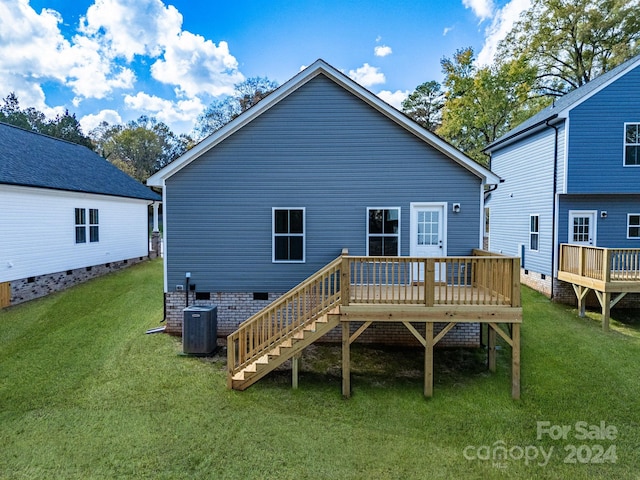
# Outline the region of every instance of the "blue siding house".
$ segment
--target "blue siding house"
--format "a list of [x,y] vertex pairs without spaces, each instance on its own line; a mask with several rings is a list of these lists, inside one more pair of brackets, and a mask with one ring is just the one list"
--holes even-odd
[[242,321],[338,257],[345,248],[350,255],[423,256],[467,255],[482,245],[485,184],[498,185],[498,177],[410,119],[322,60],[318,60],[243,114],[147,180],[149,185],[163,187],[165,251],[165,306],[168,332],[179,333],[182,327],[182,310],[187,304],[218,305],[218,333],[230,334]]
[[574,294],[569,284],[557,281],[560,244],[568,244],[610,248],[640,248],[640,55],[558,99],[551,105],[492,143],[487,149],[491,156],[491,169],[504,180],[499,189],[491,193],[488,203],[490,214],[490,231],[489,250],[522,257],[522,282],[560,300],[574,299]]

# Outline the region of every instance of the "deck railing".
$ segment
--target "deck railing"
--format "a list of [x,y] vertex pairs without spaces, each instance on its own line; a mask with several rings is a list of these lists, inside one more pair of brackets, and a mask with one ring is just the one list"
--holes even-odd
[[618,281],[640,281],[640,249],[603,248],[578,245],[560,244],[560,271],[605,282]]
[[519,259],[499,256],[470,256],[466,257],[438,257],[434,258],[396,257],[344,257],[343,262],[343,272],[349,272],[348,286],[351,292],[342,295],[342,304],[347,305],[351,303],[380,304],[400,304],[432,306],[437,305],[497,305],[520,306]]

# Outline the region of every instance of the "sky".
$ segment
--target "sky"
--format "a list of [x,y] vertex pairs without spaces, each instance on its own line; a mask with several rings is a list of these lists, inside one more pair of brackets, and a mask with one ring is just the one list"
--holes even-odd
[[522,11],[531,6],[528,0],[229,0],[0,0],[0,98],[15,92],[22,108],[34,107],[52,118],[66,110],[75,114],[86,134],[104,120],[111,124],[125,123],[145,114],[166,123],[175,133],[190,133],[206,106],[232,93],[234,84],[258,75],[282,84],[320,57],[398,109],[403,99],[424,81],[442,81],[440,59],[452,56],[458,48],[473,47],[480,65],[490,64],[496,47]]

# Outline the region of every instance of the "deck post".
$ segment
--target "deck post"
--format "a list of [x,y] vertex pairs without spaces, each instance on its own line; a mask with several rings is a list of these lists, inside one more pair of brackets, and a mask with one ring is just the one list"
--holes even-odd
[[512,258],[512,274],[511,283],[512,281],[511,290],[511,307],[521,307],[520,266],[520,258]]
[[512,398],[516,400],[520,400],[520,327],[521,327],[520,323],[513,323],[512,326]]
[[426,322],[425,347],[425,368],[424,391],[424,396],[430,399],[433,395],[433,362],[434,342],[433,344],[434,336],[434,322]]
[[488,353],[488,365],[489,371],[494,372],[496,371],[496,332],[491,325],[487,324],[487,331]]
[[349,260],[346,255],[342,255],[340,288],[341,302],[341,306],[348,306],[350,299],[350,267]]
[[350,398],[351,389],[350,382],[350,321],[343,321],[342,324],[342,393],[344,398]]
[[299,381],[299,370],[301,355],[301,353],[297,353],[291,358],[292,368],[292,386],[293,390],[298,389]]
[[609,324],[611,304],[611,292],[603,292],[603,295],[601,296],[602,310],[602,328],[605,332],[609,330]]

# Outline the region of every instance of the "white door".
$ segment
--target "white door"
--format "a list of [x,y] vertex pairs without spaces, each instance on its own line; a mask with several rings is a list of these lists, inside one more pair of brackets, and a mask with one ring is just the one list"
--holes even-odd
[[[410,256],[415,257],[441,257],[446,256],[446,219],[445,215],[446,209],[446,204],[441,203],[433,204],[415,204],[411,203],[411,220],[410,231],[411,235]],[[424,266],[421,264],[414,267],[414,281],[424,281]],[[439,280],[441,275],[439,265],[436,265],[436,279]]]
[[569,211],[569,222],[568,243],[577,245],[596,246],[596,211]]

